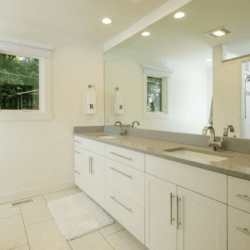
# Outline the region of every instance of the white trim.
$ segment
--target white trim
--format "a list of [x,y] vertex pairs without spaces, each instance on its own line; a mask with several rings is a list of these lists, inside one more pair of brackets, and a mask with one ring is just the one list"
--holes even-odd
[[144,73],[145,74],[149,76],[158,77],[158,78],[171,77],[171,75],[174,71],[174,70],[167,68],[156,67],[148,65],[143,65],[143,69]]
[[[39,57],[39,110],[0,110],[0,121],[23,121],[50,120],[54,117],[52,117],[51,108],[51,58],[47,57]],[[27,56],[23,53],[21,53],[21,56]],[[14,55],[20,55],[18,53]],[[35,55],[34,58],[36,58]]]
[[170,14],[176,10],[180,8],[186,4],[192,1],[193,0],[169,0],[169,1],[157,9],[152,12],[148,15],[115,37],[106,43],[104,45],[104,52],[105,52],[114,47],[125,40],[139,32],[157,21]]
[[33,188],[11,193],[0,195],[0,204],[11,202],[24,199],[42,195],[48,193],[64,190],[76,187],[76,186],[74,183],[74,181],[69,181],[65,182],[62,182],[51,185]]
[[45,44],[29,41],[22,40],[10,37],[0,35],[0,52],[3,51],[9,51],[17,53],[24,53],[28,55],[39,56],[46,57],[50,58],[53,47],[52,45]]

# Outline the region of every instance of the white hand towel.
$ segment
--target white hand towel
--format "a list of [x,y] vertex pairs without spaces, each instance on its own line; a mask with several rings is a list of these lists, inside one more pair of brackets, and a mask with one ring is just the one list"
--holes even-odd
[[115,93],[114,102],[114,114],[124,114],[124,107],[123,94],[115,92],[117,93]]
[[86,111],[86,114],[95,114],[96,112],[96,92],[94,91],[89,90],[87,93]]

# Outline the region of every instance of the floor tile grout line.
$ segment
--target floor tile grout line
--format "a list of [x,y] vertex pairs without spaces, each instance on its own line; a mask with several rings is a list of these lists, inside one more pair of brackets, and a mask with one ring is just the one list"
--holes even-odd
[[28,245],[29,247],[29,244],[27,243],[25,244],[11,249],[9,250],[14,250],[21,247]]
[[20,213],[13,215],[1,218],[0,219],[1,220],[15,216],[22,214],[21,213],[20,211]]
[[126,229],[124,228],[116,232],[106,236],[102,236],[104,237],[105,237],[105,238],[117,233],[122,231]]
[[113,248],[113,247],[103,235],[97,230],[97,231],[101,236],[108,244],[113,250],[115,250],[115,248]]
[[34,223],[27,225],[24,226],[26,227],[33,226],[33,225],[43,222],[51,220],[54,220],[53,216],[52,218],[44,220]]
[[68,240],[66,240],[71,250],[73,250],[73,249],[70,244]]
[[24,227],[27,240],[27,244],[28,244],[30,250],[30,246],[27,232],[24,220],[23,215],[21,210],[21,215]]

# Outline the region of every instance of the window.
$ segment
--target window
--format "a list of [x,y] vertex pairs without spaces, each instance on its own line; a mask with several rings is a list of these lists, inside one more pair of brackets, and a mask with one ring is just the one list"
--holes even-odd
[[14,38],[12,38],[0,35],[0,121],[33,120],[52,120],[51,107],[51,57],[53,46],[30,41],[26,41]]
[[0,53],[0,110],[39,110],[39,59],[35,58]]
[[147,111],[150,112],[162,112],[162,79],[160,78],[153,77],[147,76]]
[[168,108],[168,79],[174,71],[172,69],[152,66],[143,64],[143,112],[142,117],[145,119],[168,119],[170,116]]

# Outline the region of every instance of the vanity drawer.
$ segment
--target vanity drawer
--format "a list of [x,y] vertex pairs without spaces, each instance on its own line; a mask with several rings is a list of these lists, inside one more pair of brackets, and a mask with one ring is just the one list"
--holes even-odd
[[106,209],[111,216],[112,216],[119,222],[138,239],[144,244],[144,209],[139,206],[124,196],[113,189],[107,185],[106,186]]
[[[228,250],[249,250],[250,244],[250,214],[231,207],[228,207]],[[247,229],[247,231],[244,230]]]
[[141,171],[144,171],[144,154],[130,150],[119,147],[114,146],[106,144],[106,157],[121,163],[126,165],[137,169]]
[[237,178],[229,176],[228,179],[228,203],[229,205],[250,213],[250,181]]
[[168,160],[161,158],[148,155],[145,155],[145,172],[152,175],[180,186],[198,193],[219,201],[227,204],[227,176],[223,174],[217,173],[188,165]]
[[82,147],[82,139],[81,141],[82,138],[78,136],[74,136],[74,145],[77,147]]
[[83,189],[83,170],[79,167],[75,166],[74,172],[75,178],[75,184],[81,189]]
[[89,151],[93,152],[100,155],[105,156],[105,143],[103,143],[93,140],[84,138],[80,138],[82,139],[82,148]]
[[82,168],[82,162],[83,158],[82,153],[82,149],[79,147],[75,146],[74,153],[74,160],[75,166],[79,166],[78,167]]
[[130,199],[142,207],[144,207],[144,173],[135,169],[114,161],[109,159],[106,159],[106,184],[107,184],[111,187]]

